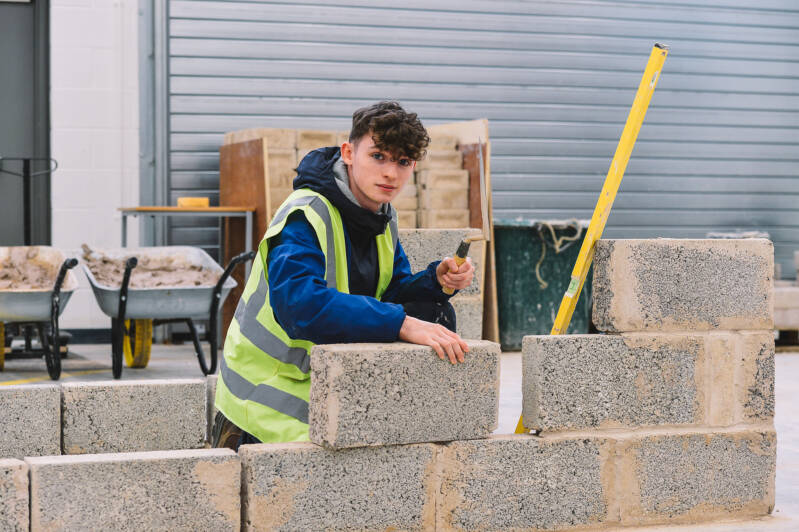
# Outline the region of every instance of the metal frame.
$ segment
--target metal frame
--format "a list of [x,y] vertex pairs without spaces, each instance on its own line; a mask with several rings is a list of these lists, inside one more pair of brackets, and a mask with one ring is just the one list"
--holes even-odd
[[[167,205],[169,197],[169,71],[168,4],[167,0],[139,0],[139,63],[140,173],[140,183],[139,187],[140,205]],[[143,218],[140,227],[140,246],[163,245],[167,244],[167,224],[165,220]]]

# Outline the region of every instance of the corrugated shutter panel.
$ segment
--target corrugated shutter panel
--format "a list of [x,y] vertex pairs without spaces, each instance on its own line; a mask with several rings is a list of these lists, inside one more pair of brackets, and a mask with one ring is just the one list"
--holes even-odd
[[[771,233],[785,274],[792,274],[792,251],[799,246],[799,83],[796,69],[799,46],[799,7],[793,0],[652,1],[406,1],[402,3],[355,0],[343,2],[231,2],[174,0],[169,3],[170,105],[170,189],[172,196],[203,192],[216,199],[218,180],[218,149],[224,131],[256,126],[346,130],[353,109],[380,99],[398,99],[430,124],[484,117],[490,119],[495,218],[589,218],[653,42],[669,43],[671,50],[605,233],[610,237],[702,237],[710,230],[758,229]],[[171,242],[215,246],[217,228],[201,218],[173,225]]]

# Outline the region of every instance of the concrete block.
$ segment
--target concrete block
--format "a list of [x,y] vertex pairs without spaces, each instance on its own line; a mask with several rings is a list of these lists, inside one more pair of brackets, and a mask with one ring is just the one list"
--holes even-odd
[[777,330],[799,330],[799,309],[775,309],[774,316],[774,328]]
[[420,226],[426,228],[462,228],[469,227],[469,212],[467,208],[464,210],[420,210]]
[[241,463],[236,453],[228,449],[189,450],[32,458],[25,458],[30,470],[31,512],[31,530],[106,530],[110,528],[122,531],[157,530],[184,531],[207,530],[239,530],[240,512]]
[[619,440],[615,453],[616,483],[622,524],[693,523],[712,520],[760,516],[770,513],[774,506],[776,433],[769,431],[739,431],[684,434],[663,434]]
[[304,442],[280,444],[244,445],[240,450],[243,472],[243,529],[250,531],[343,530],[432,530],[434,526],[437,485],[435,470],[436,445],[426,444],[332,451]]
[[268,149],[296,149],[297,135],[296,130],[292,129],[262,128],[251,128],[242,130],[226,133],[224,137],[224,144],[229,144],[262,138],[266,139]]
[[454,149],[449,150],[435,149],[428,149],[426,157],[417,163],[417,168],[421,170],[434,168],[453,169],[461,169],[463,162],[463,158],[461,153]]
[[465,363],[452,365],[449,361],[441,361],[430,347],[404,343],[382,344],[344,344],[318,345],[313,348],[311,359],[311,381],[309,419],[310,440],[316,444],[337,448],[460,440],[485,437],[497,427],[497,420],[500,352],[498,344],[470,339]]
[[702,378],[705,364],[705,339],[699,335],[659,334],[625,334],[621,335],[589,335],[525,336],[522,343],[523,385],[523,417],[527,428],[551,431],[702,423],[704,419]]
[[456,331],[463,339],[482,339],[483,317],[483,299],[479,296],[461,296],[460,293],[449,300],[456,312]]
[[606,498],[605,487],[613,470],[603,470],[604,457],[612,447],[612,441],[591,437],[547,439],[522,435],[504,435],[482,440],[452,442],[443,448],[439,460],[442,477],[437,506],[437,530],[547,530],[613,523]]
[[430,143],[427,149],[434,151],[452,151],[456,150],[460,140],[456,137],[451,135],[436,134],[430,136]]
[[[432,262],[441,260],[445,257],[452,257],[462,240],[468,236],[480,231],[476,229],[418,229],[416,230],[400,230],[400,241],[408,257],[413,273],[426,268]],[[475,269],[474,279],[471,285],[458,293],[458,297],[466,295],[478,295],[482,292],[483,266],[483,258],[485,247],[485,241],[471,242],[469,254]]]
[[774,305],[775,311],[779,309],[799,309],[799,286],[783,286],[774,286]]
[[343,143],[348,142],[349,142],[349,138],[350,130],[345,130],[347,131],[341,131],[336,133],[336,145],[340,147]]
[[432,170],[421,170],[417,172],[417,183],[422,186],[428,189],[455,189],[468,190],[469,184],[469,175],[467,170],[451,169],[436,169]]
[[217,379],[218,375],[208,375],[206,378],[206,410],[207,414],[206,423],[206,441],[210,443],[212,439],[213,424],[217,413],[217,409],[215,405],[215,400]]
[[11,532],[27,532],[29,528],[29,490],[28,467],[25,462],[14,459],[0,459],[0,530]]
[[772,331],[744,332],[740,334],[740,346],[738,358],[734,366],[736,372],[734,402],[736,409],[734,421],[738,423],[772,423],[775,411],[775,343]]
[[273,215],[275,214],[280,206],[293,191],[293,188],[270,188],[269,192],[270,198],[270,205]]
[[323,147],[333,146],[337,145],[337,133],[332,131],[298,130],[297,133],[297,149],[300,151],[307,150],[311,150]]
[[420,195],[419,202],[419,207],[423,209],[441,209],[445,210],[462,209],[468,210],[468,189],[456,189],[424,189]]
[[397,217],[398,227],[401,229],[413,229],[417,227],[417,212],[414,210],[403,210],[401,211],[397,211]]
[[44,385],[13,385],[0,387],[0,412],[2,412],[3,427],[0,431],[0,458],[21,458],[26,456],[57,455],[61,453],[61,399],[59,386],[54,384]]
[[206,434],[206,379],[165,379],[161,380],[123,381],[105,381],[63,384],[63,454],[103,453],[198,448],[204,445]]
[[414,194],[413,196],[407,195],[400,195],[391,202],[392,206],[399,211],[414,211],[414,219],[418,204],[418,199]]
[[296,175],[296,168],[298,163],[296,150],[290,150],[282,149],[280,150],[268,150],[267,155],[268,160],[267,165],[269,176],[269,184],[271,188],[293,189],[292,183]]
[[594,265],[594,298],[593,321],[599,330],[610,332],[649,330],[665,331],[722,329],[727,330],[764,330],[773,328],[773,243],[763,239],[714,239],[696,240],[655,239],[651,240],[602,240],[597,243]]

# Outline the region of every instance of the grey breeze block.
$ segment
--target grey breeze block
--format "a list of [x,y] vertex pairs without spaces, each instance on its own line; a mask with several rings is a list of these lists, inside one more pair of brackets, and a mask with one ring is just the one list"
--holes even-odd
[[774,252],[772,243],[764,239],[700,239],[692,240],[662,239],[632,240],[599,240],[594,259],[594,295],[593,320],[599,331],[620,332],[647,330],[704,330],[713,329],[736,330],[765,330],[773,328],[773,292]]
[[522,347],[523,393],[523,417],[527,428],[547,431],[617,428],[666,425],[725,426],[741,423],[771,423],[774,415],[774,346],[772,332],[664,333],[626,333],[618,335],[525,336]]
[[239,530],[240,508],[241,465],[238,455],[229,449],[189,450],[26,458],[30,471],[31,513],[31,530],[113,530],[136,531],[142,530],[199,531]]
[[556,529],[605,524],[609,519],[609,508],[603,483],[603,456],[609,456],[613,441],[594,437],[546,439],[522,435],[502,435],[483,440],[453,442],[444,447],[439,457],[442,479],[437,504],[437,530],[507,530]]
[[773,511],[775,494],[776,434],[770,430],[682,434],[667,434],[621,440],[617,445],[615,456],[621,520],[623,524],[690,523],[736,517],[742,518],[765,515]]
[[246,445],[239,450],[242,461],[242,479],[243,530],[286,531],[311,530],[430,530],[434,527],[436,490],[435,461],[437,446],[430,444],[337,450],[328,450],[306,442]]
[[12,459],[0,459],[0,530],[10,532],[20,532],[29,530],[29,490],[28,467],[23,461]]
[[165,379],[161,380],[84,382],[62,384],[63,404],[63,454],[151,451],[156,450],[203,448],[206,435],[206,379]]
[[0,411],[3,425],[0,431],[0,458],[22,458],[26,456],[57,455],[61,453],[61,399],[59,386],[54,383],[44,385],[13,385],[0,387]]
[[309,416],[309,433],[312,442],[334,448],[461,440],[486,437],[497,427],[500,349],[497,343],[469,339],[465,362],[453,365],[448,361],[442,361],[430,347],[404,343],[382,344],[335,344],[314,346],[311,358],[311,382]]
[[[425,269],[432,262],[453,256],[462,240],[469,235],[480,234],[480,229],[401,229],[399,233],[399,239],[408,258],[413,273]],[[465,289],[458,292],[454,299],[464,296],[480,295],[482,290],[480,282],[482,278],[482,258],[485,242],[481,241],[471,242],[469,255],[475,268],[474,279],[471,285]]]

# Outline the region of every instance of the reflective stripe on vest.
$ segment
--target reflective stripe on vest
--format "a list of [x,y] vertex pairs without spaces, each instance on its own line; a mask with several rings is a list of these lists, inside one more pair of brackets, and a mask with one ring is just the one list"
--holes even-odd
[[[217,407],[232,422],[264,442],[308,440],[308,397],[310,390],[310,356],[311,342],[291,338],[275,319],[269,300],[268,271],[264,271],[269,250],[269,240],[281,232],[289,215],[299,209],[303,210],[325,255],[325,278],[327,286],[348,294],[346,251],[343,225],[338,210],[321,195],[309,190],[296,190],[279,208],[260,245],[257,259],[245,288],[245,294],[239,302],[225,344],[225,353],[220,366],[220,381],[217,387]],[[393,265],[398,236],[396,213],[392,208],[390,224],[377,238],[379,277],[375,297],[381,298],[393,276]]]
[[307,424],[309,413],[309,403],[288,393],[263,383],[254,385],[230,369],[223,356],[221,360],[220,371],[223,381],[232,394],[242,400],[249,400],[269,407],[277,411]]

